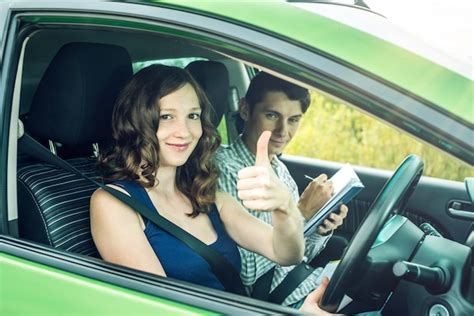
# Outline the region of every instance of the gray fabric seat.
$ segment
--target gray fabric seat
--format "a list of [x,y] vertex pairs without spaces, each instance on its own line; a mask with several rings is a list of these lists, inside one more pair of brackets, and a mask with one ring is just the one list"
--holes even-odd
[[[25,122],[25,128],[30,135],[43,142],[51,141],[58,146],[58,155],[69,158],[68,162],[90,177],[100,181],[100,177],[96,166],[96,159],[92,154],[92,143],[106,143],[111,137],[111,119],[114,102],[120,90],[132,76],[131,60],[126,50],[120,46],[90,43],[71,43],[62,47],[53,59],[40,82]],[[99,256],[92,239],[90,229],[89,200],[96,187],[86,180],[70,172],[42,162],[30,162],[20,166],[17,171],[18,187],[18,221],[20,237],[64,250],[91,256]]]
[[[99,256],[91,238],[89,218],[89,199],[96,188],[93,184],[70,173],[47,164],[37,163],[21,167],[18,171],[19,221],[19,231],[20,237],[45,244],[53,247],[87,255]],[[101,181],[95,169],[95,160],[91,158],[79,158],[67,160],[82,172],[96,180]]]

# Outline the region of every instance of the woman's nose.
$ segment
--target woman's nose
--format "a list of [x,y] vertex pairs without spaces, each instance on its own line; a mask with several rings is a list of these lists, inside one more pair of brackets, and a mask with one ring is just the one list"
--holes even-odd
[[187,120],[178,120],[176,126],[175,124],[174,134],[175,136],[184,138],[190,135],[190,128],[188,124]]

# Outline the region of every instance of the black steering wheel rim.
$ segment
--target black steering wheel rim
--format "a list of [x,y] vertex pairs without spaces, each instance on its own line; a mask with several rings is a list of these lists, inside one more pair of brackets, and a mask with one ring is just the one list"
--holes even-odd
[[321,301],[320,305],[322,309],[331,312],[337,312],[340,304],[346,292],[345,289],[355,282],[357,282],[357,277],[354,273],[363,262],[382,227],[389,218],[391,214],[395,213],[403,209],[414,190],[420,178],[423,171],[423,162],[417,155],[408,155],[398,167],[391,177],[386,183],[375,199],[367,214],[348,245],[333,275]]

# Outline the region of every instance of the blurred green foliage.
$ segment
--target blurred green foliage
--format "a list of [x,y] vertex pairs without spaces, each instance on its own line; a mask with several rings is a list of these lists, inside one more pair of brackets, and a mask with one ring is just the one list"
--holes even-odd
[[337,101],[316,92],[312,92],[312,103],[303,118],[298,132],[292,141],[285,150],[285,154],[302,156],[357,165],[390,170],[394,170],[407,155],[413,153],[421,157],[425,164],[424,175],[452,180],[463,181],[465,177],[474,176],[474,168],[468,166],[445,154],[439,150],[409,136],[363,113]]
[[226,121],[224,117],[220,122],[217,128],[218,132],[221,137],[221,143],[226,145],[230,143],[228,141],[227,130]]

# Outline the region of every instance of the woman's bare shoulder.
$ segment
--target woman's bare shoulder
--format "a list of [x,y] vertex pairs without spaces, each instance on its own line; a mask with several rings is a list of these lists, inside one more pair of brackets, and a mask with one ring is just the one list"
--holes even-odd
[[[99,188],[92,194],[90,202],[90,207],[91,215],[106,215],[100,213],[107,213],[107,217],[114,216],[121,216],[120,217],[124,215],[129,216],[134,213],[132,209],[113,196],[102,188]],[[108,186],[130,196],[130,194],[126,190],[121,187],[114,185],[106,185]],[[114,212],[110,212],[113,208]]]
[[219,210],[221,208],[220,206],[228,204],[229,202],[231,203],[235,202],[235,200],[229,193],[222,191],[216,191],[216,204]]
[[[112,200],[119,201],[115,198],[109,193],[103,189],[102,188],[98,188],[93,194],[90,200],[101,201],[101,202],[106,201]],[[114,189],[130,196],[130,194],[123,188],[119,186],[112,184],[107,184],[106,186]]]

